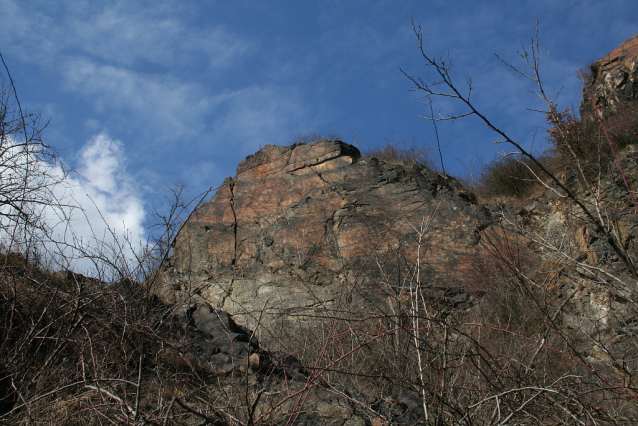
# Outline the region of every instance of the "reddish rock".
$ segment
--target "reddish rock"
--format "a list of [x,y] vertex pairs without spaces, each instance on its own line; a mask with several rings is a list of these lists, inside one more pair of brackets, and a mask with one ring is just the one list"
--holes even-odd
[[634,58],[638,56],[638,34],[633,36],[626,41],[611,52],[602,58],[597,61],[601,66],[606,67],[613,66],[624,62],[628,59]]
[[590,95],[593,99],[596,106],[604,117],[614,113],[620,103],[634,101],[638,96],[638,35],[634,35],[611,52],[591,65],[591,73],[586,83],[583,100],[580,107],[581,117],[585,119],[596,119]]
[[170,301],[182,301],[193,298],[232,313],[239,324],[254,327],[262,311],[291,314],[318,308],[360,310],[385,310],[416,281],[432,297],[452,306],[463,307],[469,303],[469,295],[464,290],[464,280],[471,272],[472,258],[478,254],[479,231],[489,223],[489,216],[455,180],[429,170],[420,164],[390,165],[375,159],[363,160],[355,147],[336,141],[319,141],[309,145],[268,146],[240,163],[235,178],[227,178],[209,202],[199,206],[178,235],[170,266],[164,276],[165,285],[160,293]]

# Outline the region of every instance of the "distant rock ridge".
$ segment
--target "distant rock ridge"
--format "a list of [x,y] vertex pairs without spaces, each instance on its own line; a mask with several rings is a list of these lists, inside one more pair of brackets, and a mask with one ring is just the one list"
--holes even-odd
[[351,310],[386,309],[411,281],[419,280],[427,289],[432,298],[455,307],[467,307],[471,301],[465,285],[478,251],[479,231],[490,223],[489,213],[453,179],[432,171],[417,163],[393,165],[374,159],[362,159],[358,149],[342,142],[323,140],[308,145],[268,146],[239,164],[235,178],[227,178],[209,202],[198,207],[176,238],[174,252],[165,275],[161,295],[170,302],[203,302],[232,314],[239,325],[254,327],[265,311],[275,316],[321,308],[334,309],[347,307]]
[[596,119],[591,101],[588,92],[592,94],[596,106],[604,116],[615,113],[618,103],[634,101],[638,96],[638,34],[627,40],[611,52],[595,62],[590,67],[591,73],[586,83],[580,108],[582,119]]

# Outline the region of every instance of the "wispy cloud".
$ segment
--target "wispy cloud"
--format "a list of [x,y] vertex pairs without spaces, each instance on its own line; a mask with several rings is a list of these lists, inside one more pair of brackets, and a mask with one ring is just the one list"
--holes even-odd
[[[591,0],[539,1],[522,4],[501,0],[493,2],[450,1],[431,0],[425,8],[417,1],[346,2],[331,0],[311,5],[290,5],[285,2],[197,2],[186,4],[178,0],[137,1],[107,0],[69,0],[58,2],[43,0],[0,0],[2,51],[10,54],[22,73],[18,78],[26,85],[37,79],[38,90],[44,89],[55,115],[48,132],[63,141],[61,149],[77,148],[87,136],[105,130],[125,143],[137,176],[158,177],[150,186],[184,177],[197,161],[203,174],[188,180],[218,184],[245,155],[268,143],[283,143],[299,132],[347,132],[353,128],[373,140],[393,130],[422,139],[435,139],[415,115],[430,113],[408,91],[411,84],[397,71],[399,66],[415,76],[426,76],[409,19],[422,26],[426,52],[443,56],[449,51],[460,62],[453,73],[461,86],[471,73],[477,86],[472,97],[487,114],[529,139],[544,120],[530,121],[524,108],[538,106],[519,78],[496,61],[494,52],[509,57],[534,34],[535,17],[540,16],[541,45],[555,49],[543,65],[553,74],[546,79],[548,91],[554,93],[563,86],[561,105],[579,101],[578,84],[560,80],[559,74],[573,75],[573,62],[599,57],[616,45],[612,32],[631,31],[630,12],[637,8],[624,0],[610,0],[604,3]],[[440,126],[441,136],[450,140],[450,150],[493,153],[493,147],[475,141],[493,138],[471,121]],[[37,99],[36,109],[46,103]]]
[[[77,184],[74,191],[79,205],[89,212],[92,205],[95,209],[93,213],[99,213],[101,218],[121,235],[126,231],[130,233],[137,242],[145,235],[143,224],[145,217],[145,212],[139,191],[133,183],[133,179],[128,172],[126,160],[121,142],[110,138],[106,134],[102,133],[92,138],[81,150],[78,172],[83,179],[73,178]],[[93,214],[88,222],[94,224],[100,220]]]
[[210,110],[219,94],[203,86],[201,78],[206,75],[209,83],[243,57],[251,46],[242,37],[232,33],[222,24],[194,28],[178,17],[180,5],[169,0],[151,5],[141,5],[136,2],[99,2],[69,1],[53,6],[48,2],[38,1],[29,4],[8,0],[0,3],[0,14],[4,17],[0,35],[7,43],[7,49],[23,60],[47,69],[52,78],[61,76],[61,86],[95,108],[95,113],[104,115],[104,120],[117,123],[119,127],[135,127],[154,140],[168,141],[193,136],[202,130],[202,119]]
[[197,133],[199,129],[201,118],[208,112],[214,101],[202,93],[202,88],[197,85],[166,76],[148,74],[123,67],[107,65],[101,65],[83,58],[68,61],[62,71],[67,89],[90,99],[97,110],[129,121],[134,115],[137,126],[144,127],[154,138],[162,135],[164,140]]
[[173,17],[181,8],[179,4],[169,0],[145,5],[135,2],[103,2],[67,1],[54,5],[44,0],[26,3],[10,0],[5,0],[0,5],[0,12],[4,15],[3,26],[0,32],[6,40],[15,40],[13,51],[25,57],[37,52],[33,60],[58,61],[80,56],[119,65],[130,66],[148,63],[173,66],[182,62],[192,63],[194,58],[203,58],[213,68],[226,67],[248,50],[250,44],[241,37],[228,31],[223,24],[210,25],[206,28],[192,28],[184,21]]
[[146,216],[142,195],[128,172],[126,161],[121,142],[112,139],[102,132],[90,139],[79,153],[78,173],[68,176],[65,185],[58,186],[55,191],[58,199],[68,206],[62,209],[49,207],[45,213],[49,219],[49,224],[56,224],[51,231],[52,241],[66,243],[57,245],[57,249],[64,253],[64,261],[69,263],[61,265],[77,271],[95,275],[99,273],[99,268],[105,265],[104,259],[125,266],[135,265],[137,255],[144,251],[146,234],[144,223]]
[[228,94],[220,108],[224,110],[214,124],[214,134],[216,139],[237,141],[242,151],[247,154],[264,145],[275,143],[285,143],[290,134],[300,128],[300,124],[308,119],[306,110],[302,106],[299,93],[293,88],[282,89],[281,87],[269,86],[250,86]]

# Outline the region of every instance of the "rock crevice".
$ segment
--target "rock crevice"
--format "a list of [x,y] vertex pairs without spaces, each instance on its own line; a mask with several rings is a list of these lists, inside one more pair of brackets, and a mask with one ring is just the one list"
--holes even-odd
[[[306,145],[268,146],[240,163],[235,178],[227,179],[210,201],[198,207],[176,238],[175,250],[164,278],[167,283],[161,294],[171,302],[200,297],[215,308],[231,312],[239,324],[250,327],[255,325],[255,312],[265,309],[285,314],[322,305],[332,309],[344,288],[354,288],[350,309],[359,310],[386,304],[390,284],[406,277],[398,277],[415,264],[418,252],[423,269],[421,285],[428,286],[435,281],[440,288],[462,288],[472,259],[479,253],[475,231],[484,227],[491,219],[486,209],[476,204],[474,196],[465,192],[455,180],[432,171],[417,163],[390,164],[374,159],[363,159],[356,148],[342,142],[325,140]],[[419,239],[415,236],[425,217],[429,225]],[[190,288],[203,288],[199,295],[189,294]]]

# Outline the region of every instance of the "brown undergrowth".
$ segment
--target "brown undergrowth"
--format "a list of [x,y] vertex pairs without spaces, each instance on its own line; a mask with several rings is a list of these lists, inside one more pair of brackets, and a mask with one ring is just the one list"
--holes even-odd
[[29,265],[21,255],[12,254],[2,257],[3,265],[0,277],[0,424],[194,424],[206,419],[222,424],[234,418],[244,418],[247,411],[242,375],[233,380],[233,373],[226,379],[228,386],[220,386],[210,370],[189,353],[183,329],[171,323],[172,313],[141,285],[130,281],[107,283],[70,272],[49,273]]
[[[581,289],[558,296],[555,288],[570,270],[565,262],[544,260],[532,248],[532,241],[511,229],[497,228],[483,235],[484,254],[475,260],[473,279],[465,283],[475,297],[473,306],[468,310],[442,309],[426,297],[428,283],[416,283],[413,278],[405,277],[405,291],[394,302],[395,312],[364,313],[360,312],[325,313],[309,327],[300,326],[281,338],[279,343],[309,366],[321,372],[315,381],[323,386],[355,390],[362,396],[357,401],[379,411],[383,408],[379,401],[399,401],[424,424],[559,424],[566,421],[581,424],[632,424],[638,417],[636,392],[631,384],[635,374],[630,366],[636,342],[635,335],[613,348],[588,324],[574,324],[573,311],[587,291]],[[606,351],[608,365],[603,369],[601,358],[592,354],[602,350]],[[611,367],[624,362],[625,369]],[[635,312],[634,305],[625,308]]]

